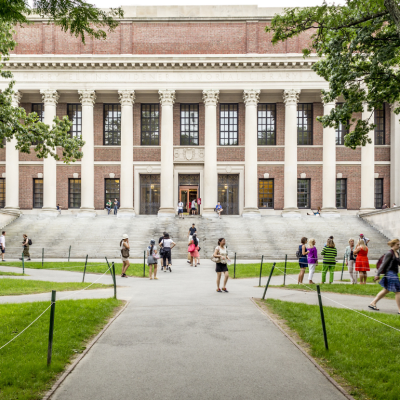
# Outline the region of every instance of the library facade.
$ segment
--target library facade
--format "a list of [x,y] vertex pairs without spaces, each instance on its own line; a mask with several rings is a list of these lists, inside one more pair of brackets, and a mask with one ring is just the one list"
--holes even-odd
[[16,28],[17,47],[5,66],[13,72],[16,83],[13,103],[29,112],[36,112],[41,120],[50,125],[55,117],[68,116],[72,122],[71,135],[81,135],[85,142],[82,159],[69,165],[51,158],[39,159],[33,154],[18,153],[13,140],[0,150],[0,207],[10,211],[56,215],[56,206],[80,216],[103,214],[107,200],[120,202],[119,216],[150,215],[171,216],[176,215],[178,202],[182,201],[188,213],[191,201],[201,199],[198,214],[215,216],[215,205],[220,202],[226,215],[257,216],[267,214],[297,215],[321,207],[323,216],[370,211],[387,204],[400,203],[400,124],[390,104],[383,104],[380,109],[362,112],[354,118],[375,119],[376,129],[370,132],[371,144],[352,150],[344,146],[345,129],[323,128],[316,118],[328,113],[342,102],[322,103],[321,92],[328,84],[310,68],[317,58],[303,59],[301,50],[309,39],[306,35],[274,47],[264,29],[278,9],[249,6],[223,7],[191,6],[187,7],[125,7],[125,17],[116,30],[103,41],[88,39],[85,44],[46,21],[36,20],[29,26]]

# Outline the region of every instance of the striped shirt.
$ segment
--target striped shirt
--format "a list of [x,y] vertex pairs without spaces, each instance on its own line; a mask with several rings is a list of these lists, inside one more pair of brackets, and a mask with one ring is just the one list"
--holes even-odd
[[326,264],[336,264],[337,249],[328,247],[325,246],[320,254],[323,255],[323,263]]

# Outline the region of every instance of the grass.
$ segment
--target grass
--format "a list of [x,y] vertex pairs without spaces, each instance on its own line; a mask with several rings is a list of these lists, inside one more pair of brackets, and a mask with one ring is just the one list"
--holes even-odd
[[[15,295],[31,294],[49,292],[52,290],[61,291],[66,291],[83,289],[87,287],[91,283],[73,282],[54,282],[30,280],[10,279],[4,278],[0,280],[0,296]],[[96,289],[112,287],[114,285],[107,285],[94,283],[87,289]]]
[[8,272],[0,271],[0,276],[28,276],[25,274],[20,273]]
[[[83,273],[85,262],[44,262],[43,267],[41,262],[37,262],[25,261],[24,264],[26,268],[39,269],[52,269],[68,271],[79,272]],[[87,264],[86,273],[104,273],[108,267],[106,261],[102,262],[93,262]],[[143,277],[143,264],[131,264],[126,274],[129,276]],[[5,266],[22,267],[22,262],[20,261],[18,262],[6,262]],[[122,263],[115,263],[116,275],[120,275],[122,268]],[[148,277],[148,267],[146,264],[146,272],[145,276]]]
[[[92,299],[88,300],[78,300],[60,301],[55,308],[55,324],[52,361],[50,368],[46,366],[50,309],[34,324],[18,338],[0,351],[0,400],[34,400],[41,399],[45,391],[49,390],[57,377],[64,369],[74,355],[83,351],[88,340],[101,329],[117,307],[121,305],[120,301],[113,299]],[[0,305],[0,347],[6,343],[38,316],[48,307],[49,302],[37,302],[33,303],[7,304]]]
[[[269,299],[265,301],[268,308],[285,320],[287,325],[297,333],[303,341],[309,344],[309,349],[312,356],[332,373],[344,378],[351,386],[349,390],[352,395],[359,399],[369,398],[377,400],[395,400],[399,399],[400,383],[397,375],[400,368],[400,346],[399,333],[390,328],[350,311],[331,307],[324,307],[329,347],[329,351],[325,351],[319,309],[315,306]],[[373,317],[378,320],[394,327],[400,330],[400,320],[397,315],[379,314],[374,312]],[[360,312],[366,315],[373,315],[369,312]]]

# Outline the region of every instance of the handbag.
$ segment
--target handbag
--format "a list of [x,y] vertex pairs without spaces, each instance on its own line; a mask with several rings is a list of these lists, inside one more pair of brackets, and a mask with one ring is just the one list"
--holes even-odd
[[193,243],[189,245],[188,248],[188,252],[192,252],[195,251],[196,247],[194,244],[195,243]]
[[128,250],[125,246],[122,250],[121,248],[121,254],[123,258],[129,258],[129,248]]

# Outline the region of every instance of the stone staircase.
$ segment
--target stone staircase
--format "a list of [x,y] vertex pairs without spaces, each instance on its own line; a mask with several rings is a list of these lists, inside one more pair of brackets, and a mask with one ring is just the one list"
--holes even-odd
[[369,250],[371,259],[378,259],[387,249],[385,236],[356,216],[345,216],[333,219],[320,218],[312,216],[297,218],[283,218],[279,216],[267,216],[256,219],[249,219],[233,216],[225,216],[221,219],[195,217],[187,217],[183,220],[176,218],[158,218],[154,216],[138,216],[132,219],[116,217],[112,215],[93,218],[78,218],[74,216],[62,215],[56,218],[46,218],[26,214],[6,226],[6,258],[19,258],[22,252],[22,234],[26,233],[33,243],[30,249],[32,259],[40,258],[44,247],[45,258],[66,258],[71,244],[71,259],[84,257],[88,254],[90,258],[119,258],[119,244],[122,234],[129,234],[132,258],[142,258],[144,250],[153,237],[157,242],[163,231],[168,232],[177,245],[172,251],[173,258],[187,258],[187,232],[192,223],[196,224],[200,241],[202,258],[210,258],[219,237],[225,237],[231,257],[236,251],[238,259],[259,259],[263,253],[265,259],[283,259],[287,253],[289,259],[294,259],[301,237],[315,238],[319,252],[329,236],[333,234],[338,252],[338,260],[342,259],[349,237],[356,239],[361,232],[370,239]]

